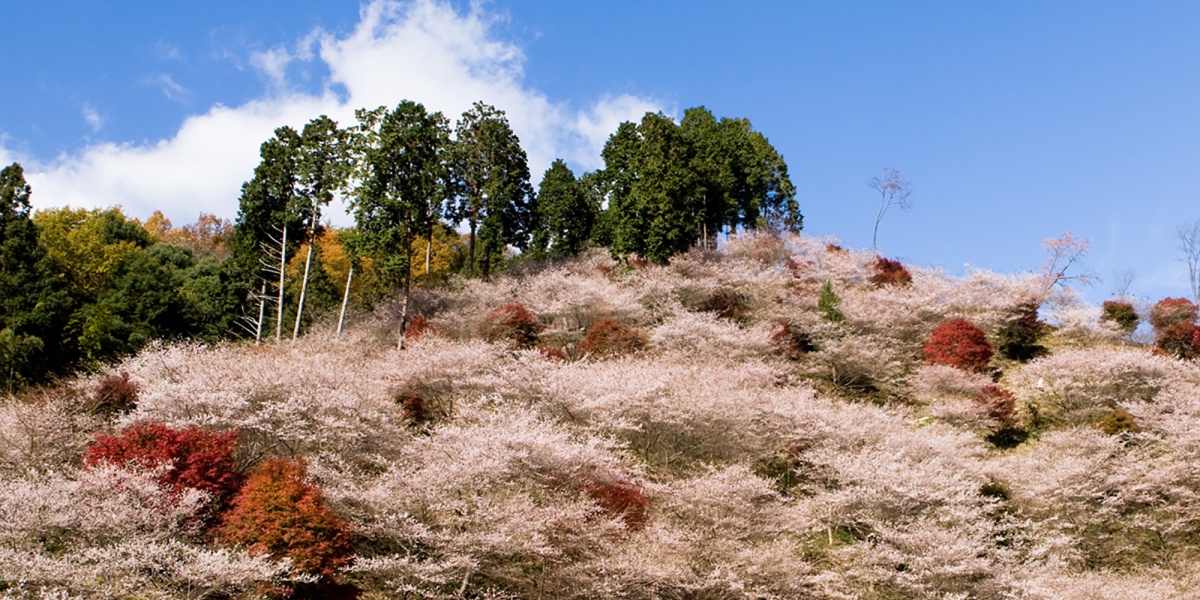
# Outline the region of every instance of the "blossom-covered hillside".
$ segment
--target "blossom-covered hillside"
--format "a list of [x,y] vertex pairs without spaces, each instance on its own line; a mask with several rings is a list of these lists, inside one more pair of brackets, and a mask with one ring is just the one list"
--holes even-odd
[[99,374],[2,401],[0,414],[0,595],[15,598],[228,598],[232,597],[489,598],[1153,599],[1193,597],[1200,579],[1200,373],[1196,364],[1130,341],[1126,332],[1085,307],[1046,303],[1041,279],[977,272],[958,278],[842,249],[825,240],[760,236],[729,240],[722,251],[680,255],[668,266],[617,264],[600,253],[488,282],[463,281],[415,292],[412,309],[419,317],[403,350],[397,349],[398,309],[361,316],[338,337],[331,326],[278,346],[159,344]]

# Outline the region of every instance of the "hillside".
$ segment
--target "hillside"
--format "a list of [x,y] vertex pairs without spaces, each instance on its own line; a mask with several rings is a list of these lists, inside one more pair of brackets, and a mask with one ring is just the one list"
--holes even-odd
[[975,272],[961,278],[910,266],[911,282],[875,277],[874,256],[810,237],[729,239],[720,252],[690,252],[663,266],[615,263],[601,252],[487,282],[467,279],[413,292],[419,332],[397,350],[398,308],[389,306],[355,317],[340,337],[332,324],[319,325],[295,343],[157,344],[99,374],[4,400],[0,412],[0,596],[13,598],[244,597],[266,594],[320,597],[357,592],[363,598],[907,598],[1152,599],[1194,597],[1200,573],[1200,368],[1129,341],[1086,307],[1058,304],[1026,362],[996,353],[973,370],[958,344],[937,365],[926,362],[926,343],[937,326],[958,317],[976,325],[998,349],[1024,303],[1043,294],[1037,277]]

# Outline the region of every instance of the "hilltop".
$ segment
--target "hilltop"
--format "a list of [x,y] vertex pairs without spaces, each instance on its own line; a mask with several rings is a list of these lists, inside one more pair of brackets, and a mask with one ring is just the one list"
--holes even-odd
[[402,351],[397,346],[401,308],[386,302],[351,318],[344,332],[321,322],[295,342],[158,343],[100,372],[0,402],[0,593],[5,597],[246,597],[262,594],[383,598],[1185,598],[1200,582],[1200,368],[1137,342],[1094,310],[1064,300],[1046,304],[1043,278],[976,271],[962,277],[896,264],[818,238],[751,235],[727,239],[720,251],[693,250],[661,265],[614,261],[600,252],[526,267],[490,281],[453,279],[445,286],[414,288],[409,311],[417,316]]

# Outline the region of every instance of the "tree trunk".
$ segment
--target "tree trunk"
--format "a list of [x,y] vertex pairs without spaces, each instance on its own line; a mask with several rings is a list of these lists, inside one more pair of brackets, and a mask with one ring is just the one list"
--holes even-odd
[[340,337],[342,331],[344,319],[348,303],[353,274],[353,264],[351,264],[350,269],[348,273],[345,292],[339,318],[337,332],[337,336]]
[[431,259],[433,235],[431,230],[426,239],[427,245],[425,259],[425,267],[424,271],[426,278],[425,282],[428,286],[428,280],[431,268]]
[[286,255],[287,231],[285,225],[282,229],[282,234],[280,268],[280,279],[278,297],[276,333],[276,342],[281,341],[282,329],[282,321],[284,306],[284,293],[286,262]]
[[307,254],[300,298],[293,333],[293,340],[297,339],[300,327],[303,309],[305,303],[307,282],[309,275],[314,245],[315,247],[315,229],[311,238]]
[[468,268],[468,277],[475,277],[475,257],[476,235],[476,224],[473,220],[469,220],[469,244],[468,255],[469,259]]
[[264,278],[262,286],[262,290],[260,294],[260,310],[256,325],[256,345],[261,345],[262,328],[265,316],[265,296],[267,283]]
[[[402,307],[401,314],[400,333],[398,343],[398,349],[403,350],[404,348],[408,318],[412,275],[411,274],[411,265],[408,265],[404,277]],[[411,261],[411,243],[406,243],[406,255]]]

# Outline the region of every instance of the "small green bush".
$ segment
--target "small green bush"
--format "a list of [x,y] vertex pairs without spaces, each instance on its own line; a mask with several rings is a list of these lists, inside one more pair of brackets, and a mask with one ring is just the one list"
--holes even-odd
[[826,321],[836,324],[842,324],[845,320],[845,316],[837,309],[841,303],[841,299],[833,289],[831,281],[826,280],[822,285],[819,291],[817,309]]
[[1038,342],[1047,330],[1047,325],[1038,319],[1038,304],[1034,302],[1027,302],[1019,305],[1011,310],[1004,325],[997,333],[997,345],[1001,355],[1009,359],[1024,362],[1045,354],[1048,350]]
[[1136,329],[1140,321],[1139,316],[1131,303],[1118,300],[1107,300],[1102,305],[1102,309],[1101,320],[1112,323],[1126,335],[1132,334]]

